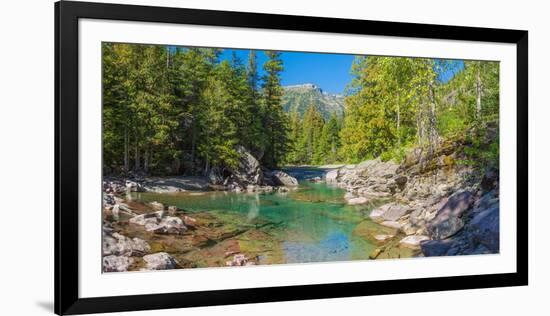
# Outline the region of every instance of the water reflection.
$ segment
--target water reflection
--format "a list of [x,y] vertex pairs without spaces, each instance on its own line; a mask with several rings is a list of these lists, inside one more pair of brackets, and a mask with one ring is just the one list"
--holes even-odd
[[249,199],[249,208],[247,216],[247,218],[249,221],[256,218],[259,214],[260,207],[259,209],[260,201],[260,199],[259,194],[254,194],[253,198]]

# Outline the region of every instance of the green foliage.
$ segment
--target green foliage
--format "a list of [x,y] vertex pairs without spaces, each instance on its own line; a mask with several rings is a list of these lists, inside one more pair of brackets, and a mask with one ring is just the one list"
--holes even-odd
[[369,56],[355,58],[351,71],[353,78],[347,89],[343,114],[339,102],[329,100],[322,106],[306,98],[288,114],[284,111],[285,99],[281,83],[281,74],[284,68],[280,52],[266,51],[267,60],[263,65],[263,77],[259,78],[256,51],[251,51],[246,62],[241,61],[235,53],[229,61],[218,61],[221,50],[209,48],[177,48],[163,46],[106,43],[102,45],[103,68],[103,140],[104,164],[110,171],[123,173],[132,171],[159,174],[203,174],[213,167],[233,167],[238,162],[237,145],[249,149],[267,168],[286,164],[330,164],[339,162],[354,163],[377,157],[398,162],[403,161],[407,149],[418,146],[434,150],[442,137],[447,138],[468,134],[468,145],[465,149],[466,160],[460,162],[477,166],[498,167],[498,138],[488,136],[489,130],[498,130],[499,96],[499,64],[494,62],[470,61],[447,82],[438,81],[438,76],[448,65],[448,61],[422,58]]
[[266,135],[265,153],[262,160],[264,164],[269,167],[275,167],[285,160],[286,155],[289,149],[288,130],[288,116],[283,110],[281,102],[283,91],[282,92],[280,74],[283,70],[283,64],[280,56],[280,52],[274,51],[266,51],[265,53],[268,59],[263,66],[265,74],[263,80],[262,117]]
[[[348,88],[348,95],[345,100],[345,118],[344,125],[340,133],[340,156],[347,162],[355,162],[380,156],[382,160],[403,161],[406,146],[422,146],[433,152],[440,142],[440,136],[449,137],[465,132],[473,128],[483,126],[481,122],[498,121],[498,62],[465,62],[465,68],[454,75],[450,81],[445,83],[438,81],[438,73],[444,72],[450,62],[442,60],[418,58],[369,56],[356,58],[352,66],[353,79]],[[485,153],[480,158],[483,163],[490,163],[486,160],[495,159],[494,150],[478,149]],[[483,142],[478,136],[477,141]]]
[[270,58],[264,65],[266,76],[260,92],[255,52],[251,52],[246,67],[236,55],[229,61],[219,62],[220,49],[198,48],[173,48],[163,46],[103,43],[103,125],[104,165],[113,172],[141,172],[159,174],[198,174],[206,172],[214,166],[231,167],[237,163],[237,146],[242,145],[260,157],[266,151],[273,167],[286,154],[287,118],[281,107],[280,73],[283,69],[280,54],[276,52],[266,52]]
[[467,142],[469,145],[464,148],[464,152],[467,158],[459,161],[459,163],[472,166],[476,168],[488,168],[499,169],[499,139],[498,134],[493,137],[488,137],[488,129],[479,126],[472,130],[467,136]]

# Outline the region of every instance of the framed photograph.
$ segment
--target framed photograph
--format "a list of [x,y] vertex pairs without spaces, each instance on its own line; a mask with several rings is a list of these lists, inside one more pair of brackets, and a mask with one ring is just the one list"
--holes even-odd
[[527,210],[527,31],[173,8],[62,1],[55,4],[56,58],[55,305],[56,314],[75,314],[403,293],[527,285]]

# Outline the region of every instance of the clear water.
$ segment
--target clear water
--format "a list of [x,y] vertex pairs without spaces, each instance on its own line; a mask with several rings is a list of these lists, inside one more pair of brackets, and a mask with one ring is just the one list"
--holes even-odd
[[133,197],[146,202],[157,201],[167,205],[174,205],[190,212],[205,211],[222,212],[226,215],[237,214],[251,221],[257,219],[278,223],[275,229],[278,239],[282,241],[283,263],[319,262],[324,261],[341,261],[359,259],[367,259],[375,246],[365,239],[352,233],[359,223],[368,219],[368,214],[372,208],[365,206],[350,206],[346,204],[343,198],[345,191],[322,183],[311,183],[303,178],[323,171],[315,170],[300,170],[300,174],[296,174],[301,181],[297,189],[287,193],[272,193],[268,194],[221,192],[191,192],[166,194],[150,193],[135,193]]

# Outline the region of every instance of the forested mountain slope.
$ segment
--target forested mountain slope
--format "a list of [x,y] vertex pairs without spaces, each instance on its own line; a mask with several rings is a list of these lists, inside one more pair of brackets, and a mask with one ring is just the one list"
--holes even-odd
[[320,112],[325,120],[329,120],[332,113],[334,113],[339,117],[343,116],[344,108],[344,96],[337,94],[331,94],[324,91],[319,87],[310,83],[288,86],[283,86],[284,92],[282,99],[283,110],[289,113],[297,111],[302,117],[310,105],[314,106],[318,112]]

